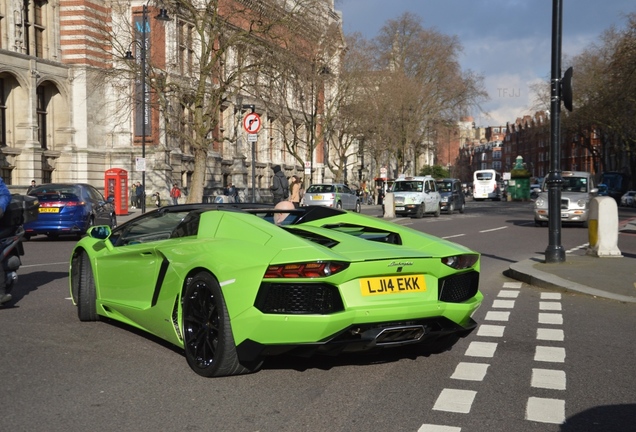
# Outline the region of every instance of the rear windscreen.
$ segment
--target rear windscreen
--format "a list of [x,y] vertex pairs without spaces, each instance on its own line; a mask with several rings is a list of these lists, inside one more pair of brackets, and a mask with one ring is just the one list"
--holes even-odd
[[41,202],[52,201],[79,201],[81,194],[79,188],[74,187],[60,188],[53,188],[42,187],[34,189],[29,195],[36,195]]

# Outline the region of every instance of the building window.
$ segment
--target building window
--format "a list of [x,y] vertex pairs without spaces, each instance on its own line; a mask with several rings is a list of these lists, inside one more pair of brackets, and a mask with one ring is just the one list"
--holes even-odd
[[498,170],[502,169],[501,168],[501,161],[493,161],[493,169]]
[[3,48],[2,42],[3,40],[3,36],[2,38],[3,33],[3,29],[4,21],[3,22],[4,16],[1,10],[0,11],[0,49]]
[[493,150],[492,157],[495,160],[500,160],[502,156],[502,154],[501,150]]
[[193,71],[193,63],[194,55],[193,38],[194,26],[184,21],[179,21],[178,26],[178,53],[179,57],[178,61],[180,74],[192,76]]
[[47,149],[47,118],[46,105],[45,88],[41,86],[37,88],[37,110],[38,132],[38,140],[40,144],[42,149]]
[[44,50],[45,18],[45,9],[46,1],[42,0],[36,0],[34,3],[34,28],[35,56],[40,58],[44,58]]
[[52,174],[54,170],[54,168],[50,165],[49,161],[46,156],[42,155],[42,169],[41,173],[42,179],[42,184],[52,183],[53,182],[53,178]]
[[7,146],[6,131],[6,103],[5,94],[4,79],[0,78],[0,147],[4,147]]
[[0,174],[2,178],[2,179],[6,185],[12,185],[12,168],[6,167],[4,167],[0,169]]

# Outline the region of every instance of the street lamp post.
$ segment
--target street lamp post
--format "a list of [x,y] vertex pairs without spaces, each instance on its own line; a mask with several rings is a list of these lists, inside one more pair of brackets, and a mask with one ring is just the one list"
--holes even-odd
[[[141,33],[141,41],[135,41],[138,45],[140,52],[141,84],[141,128],[142,150],[142,161],[143,165],[142,174],[142,188],[143,192],[142,196],[141,209],[143,214],[146,210],[146,201],[145,197],[146,189],[146,180],[145,176],[146,164],[146,125],[150,123],[150,113],[148,111],[149,105],[147,87],[146,81],[147,77],[147,57],[150,44],[148,35],[150,31],[148,23],[148,3],[145,3],[142,8],[142,17],[141,28],[137,27],[138,32]],[[162,21],[170,21],[167,10],[162,8],[159,12],[155,19]],[[125,54],[125,59],[132,60],[135,58],[129,49]]]

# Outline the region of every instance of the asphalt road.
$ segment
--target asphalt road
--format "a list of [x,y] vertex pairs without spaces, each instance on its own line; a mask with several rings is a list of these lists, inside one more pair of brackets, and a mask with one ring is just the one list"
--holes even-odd
[[[636,343],[636,305],[541,289],[514,281],[502,275],[510,263],[544,252],[548,242],[547,229],[533,227],[530,203],[469,203],[465,214],[417,219],[400,218],[395,221],[461,243],[482,253],[481,287],[486,299],[474,318],[481,324],[479,330],[460,342],[450,352],[426,357],[403,349],[383,355],[303,359],[284,357],[268,360],[260,372],[250,375],[218,379],[203,379],[189,370],[182,352],[128,327],[105,322],[80,323],[68,296],[68,259],[74,239],[52,241],[35,237],[25,245],[26,253],[12,308],[0,309],[0,363],[4,369],[0,379],[0,431],[405,431],[438,432],[481,431],[633,431],[636,420],[636,376],[633,372],[633,347]],[[561,233],[565,250],[575,249],[588,240],[585,228],[567,228]],[[367,207],[364,212],[379,215],[378,209]]]

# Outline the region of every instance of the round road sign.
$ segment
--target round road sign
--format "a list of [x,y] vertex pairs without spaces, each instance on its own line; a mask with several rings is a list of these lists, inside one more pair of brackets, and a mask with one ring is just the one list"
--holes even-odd
[[256,113],[249,113],[244,117],[243,122],[244,129],[251,134],[256,134],[260,130],[261,126],[261,120],[260,116]]

